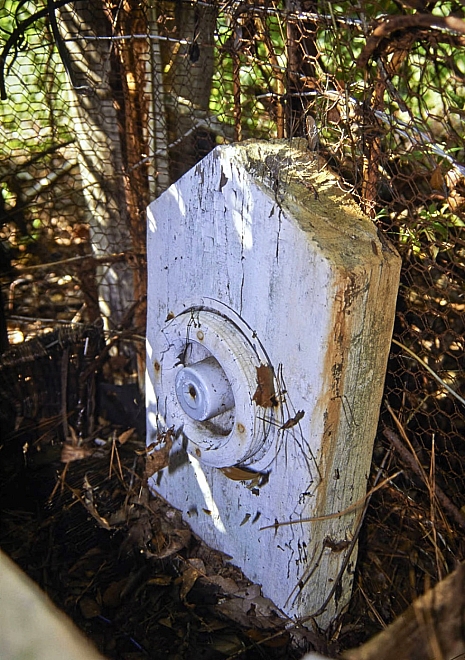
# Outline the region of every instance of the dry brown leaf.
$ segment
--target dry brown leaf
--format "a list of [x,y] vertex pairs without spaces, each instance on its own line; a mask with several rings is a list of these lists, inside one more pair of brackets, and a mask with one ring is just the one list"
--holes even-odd
[[335,124],[339,123],[341,119],[341,114],[338,108],[337,104],[328,110],[327,114],[327,118],[328,122]]
[[167,586],[171,584],[173,580],[170,576],[166,575],[160,575],[152,578],[148,580],[146,584],[150,585]]
[[215,575],[208,577],[209,582],[216,585],[220,587],[220,588],[224,594],[229,595],[235,594],[239,591],[239,587],[233,579],[224,577],[219,575]]
[[206,569],[204,561],[200,558],[194,558],[196,557],[188,559],[188,564],[204,575],[205,575],[206,571]]
[[182,549],[187,546],[190,540],[191,535],[189,530],[178,530],[170,536],[168,545],[164,550],[156,555],[159,559],[163,559],[171,556]]
[[74,444],[64,443],[62,447],[61,454],[60,458],[61,462],[66,463],[85,459],[93,454],[94,450],[88,447],[80,446],[75,446]]
[[448,196],[447,200],[449,207],[452,212],[457,212],[458,210],[462,210],[465,205],[465,197],[464,197],[457,193],[457,191],[452,191]]
[[431,187],[435,190],[443,190],[445,183],[441,168],[438,164],[434,170],[430,178],[430,183]]
[[118,438],[118,442],[122,445],[126,443],[127,441],[132,435],[135,430],[135,427],[127,430],[122,433],[121,434]]
[[270,635],[269,631],[261,631],[253,628],[245,632],[248,638],[267,647],[274,648],[279,648],[288,645],[290,636],[288,631],[283,630],[282,634],[278,636]]
[[272,367],[268,365],[260,364],[260,366],[256,368],[257,376],[257,388],[252,399],[260,406],[266,408],[276,406],[277,403],[274,386],[274,375]]
[[158,623],[162,625],[171,629],[173,628],[173,623],[171,619],[172,618],[167,617],[166,618],[162,618],[158,619]]
[[146,479],[150,478],[154,474],[160,470],[168,466],[169,462],[169,455],[173,442],[171,435],[167,434],[164,444],[160,449],[154,451],[150,454],[147,455],[145,471],[144,475]]
[[101,614],[101,607],[92,597],[84,596],[79,602],[79,604],[82,616],[87,619],[95,618]]
[[154,534],[151,539],[150,544],[152,551],[156,554],[161,553],[168,544],[167,536],[160,530],[157,530]]
[[261,479],[262,475],[261,473],[254,472],[245,468],[233,467],[227,467],[225,468],[220,468],[221,472],[228,478],[235,481],[241,481]]
[[182,583],[180,591],[180,598],[184,601],[187,595],[190,591],[196,582],[199,577],[201,577],[201,573],[193,567],[189,567],[183,572],[182,577]]
[[126,523],[131,517],[136,517],[130,515],[131,513],[130,508],[125,504],[114,513],[109,515],[107,519],[109,523],[112,527]]
[[200,625],[200,630],[204,631],[209,633],[227,628],[230,624],[224,621],[220,621],[219,619],[203,616]]
[[249,628],[252,626],[256,628],[265,629],[273,629],[281,627],[283,622],[276,612],[276,607],[272,601],[262,596],[260,586],[252,584],[247,588],[237,592],[234,596],[227,598],[217,604],[216,608],[220,613],[238,623]]
[[113,582],[108,586],[103,594],[102,600],[104,605],[107,607],[116,607],[120,604],[121,600],[121,595],[124,588],[127,582],[127,578],[123,579],[115,582]]
[[210,647],[226,656],[230,656],[235,655],[244,650],[244,644],[235,633],[221,632],[214,635],[210,643]]
[[129,552],[135,547],[142,549],[144,549],[151,539],[153,534],[149,517],[144,515],[130,524],[128,527],[128,534],[121,547],[123,552]]

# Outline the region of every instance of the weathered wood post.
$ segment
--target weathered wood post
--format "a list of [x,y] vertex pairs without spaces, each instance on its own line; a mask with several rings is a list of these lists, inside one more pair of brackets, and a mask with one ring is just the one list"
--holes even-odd
[[148,207],[148,257],[147,402],[148,442],[172,443],[169,466],[155,474],[150,485],[181,511],[195,532],[209,544],[231,556],[233,561],[288,617],[312,617],[325,628],[349,600],[356,554],[350,546],[359,516],[366,489],[392,331],[400,265],[399,257],[386,241],[380,239],[375,226],[337,186],[337,180],[301,140],[245,143],[217,148]]

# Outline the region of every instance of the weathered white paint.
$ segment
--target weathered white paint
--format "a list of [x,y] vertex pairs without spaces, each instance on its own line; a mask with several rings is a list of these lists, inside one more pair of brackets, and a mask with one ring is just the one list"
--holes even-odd
[[[149,206],[148,255],[147,403],[148,443],[175,436],[169,467],[155,475],[150,485],[181,511],[195,532],[210,545],[228,554],[251,580],[262,585],[263,592],[289,617],[315,616],[319,625],[325,628],[349,600],[356,553],[352,554],[341,579],[340,575],[360,510],[311,522],[298,521],[341,512],[364,497],[378,417],[394,315],[400,264],[394,249],[379,238],[375,227],[339,189],[335,178],[299,140],[220,146]],[[213,354],[232,388],[235,406],[203,422],[187,414],[176,394],[176,379],[185,367],[193,368]],[[281,526],[275,523],[293,520],[296,524]]]

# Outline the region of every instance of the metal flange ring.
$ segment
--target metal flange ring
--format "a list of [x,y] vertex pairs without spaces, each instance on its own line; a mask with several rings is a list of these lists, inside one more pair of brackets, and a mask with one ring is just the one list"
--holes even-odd
[[266,440],[266,426],[258,415],[259,410],[254,400],[254,394],[257,388],[257,369],[264,364],[264,357],[257,348],[257,341],[253,342],[234,321],[215,311],[196,308],[186,310],[168,322],[160,332],[154,348],[154,364],[155,388],[159,410],[167,428],[181,429],[188,443],[187,451],[206,464],[217,467],[224,467],[247,463],[257,454],[262,454]]

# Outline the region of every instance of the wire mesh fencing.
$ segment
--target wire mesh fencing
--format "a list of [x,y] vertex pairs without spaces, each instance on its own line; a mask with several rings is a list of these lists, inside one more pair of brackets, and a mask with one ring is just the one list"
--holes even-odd
[[156,0],[24,2],[5,0],[0,11],[0,203],[1,271],[5,328],[1,348],[59,324],[94,324],[102,317],[112,362],[107,378],[134,382],[142,371],[145,315],[145,209],[147,204],[218,144],[247,139],[305,137],[340,177],[340,186],[351,193],[398,249],[404,261],[394,335],[373,465],[374,473],[398,466],[403,475],[373,496],[368,514],[355,599],[367,606],[375,628],[386,624],[432,581],[440,579],[464,555],[465,499],[463,434],[465,426],[464,292],[465,242],[462,230],[465,218],[465,33],[464,8],[460,2],[361,0],[217,1]]

